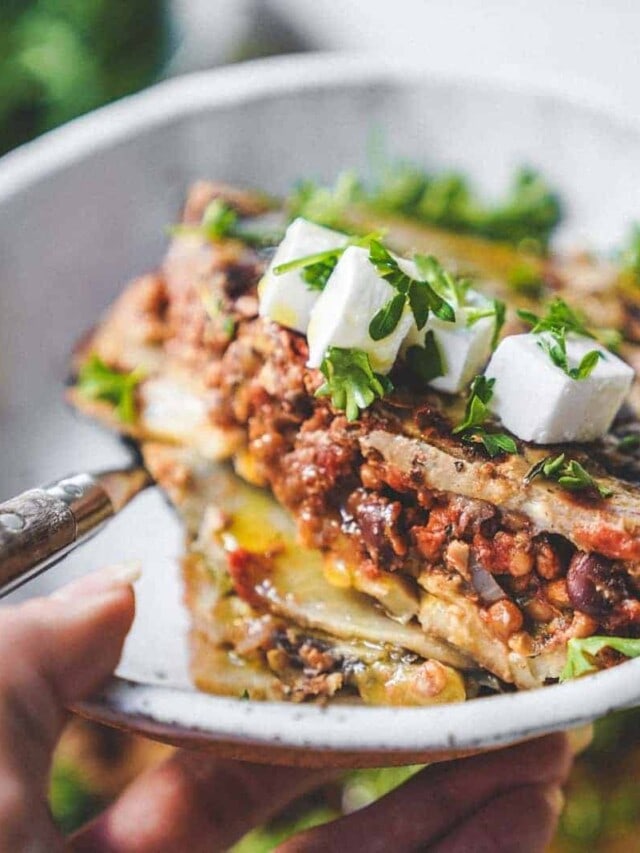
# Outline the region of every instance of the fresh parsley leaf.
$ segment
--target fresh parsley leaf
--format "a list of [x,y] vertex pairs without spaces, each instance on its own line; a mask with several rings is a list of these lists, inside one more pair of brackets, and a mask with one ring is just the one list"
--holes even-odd
[[640,433],[631,433],[621,438],[618,442],[617,449],[622,452],[630,452],[640,447]]
[[[418,329],[422,329],[426,323],[430,311],[444,321],[455,322],[455,313],[450,304],[443,299],[427,281],[417,280],[406,274],[385,247],[377,240],[372,240],[369,247],[369,258],[380,276],[386,280],[398,293],[375,315],[370,324],[369,333],[374,340],[382,339],[374,337],[374,333],[379,334],[384,331],[381,337],[387,337],[396,327],[402,314],[398,309],[399,304],[403,309],[408,299]],[[393,311],[390,310],[393,302]]]
[[323,291],[339,259],[339,255],[335,255],[327,259],[311,264],[302,268],[301,272],[301,276],[310,291]]
[[296,270],[301,270],[301,276],[310,290],[322,291],[340,258],[347,248],[351,246],[368,247],[372,241],[380,239],[381,232],[374,232],[360,237],[351,237],[345,245],[300,257],[274,267],[273,271],[274,275],[281,275]]
[[226,335],[230,338],[234,336],[236,329],[236,322],[232,316],[226,316],[222,323],[222,328]]
[[406,302],[406,296],[401,293],[396,293],[390,298],[374,316],[369,325],[369,335],[375,341],[381,340],[391,334],[397,326],[400,321]]
[[282,238],[281,230],[257,225],[258,219],[242,222],[237,213],[227,202],[220,198],[215,198],[206,207],[200,224],[194,225],[183,223],[175,224],[169,228],[169,233],[176,235],[194,235],[213,242],[226,238],[235,238],[255,247],[276,246]]
[[537,334],[548,332],[555,335],[566,334],[571,332],[584,337],[594,338],[593,333],[586,328],[582,319],[569,306],[565,301],[557,296],[547,307],[546,315],[539,316],[530,311],[518,310],[518,315],[523,321],[532,326],[531,332]]
[[432,173],[406,161],[386,164],[377,170],[379,178],[375,186],[367,188],[352,171],[341,173],[333,187],[320,186],[310,181],[299,183],[285,203],[291,217],[299,216],[330,227],[339,227],[348,216],[348,208],[355,203],[363,203],[386,213],[396,213],[455,232],[473,234],[492,240],[507,242],[517,246],[526,244],[527,252],[533,246],[544,249],[548,244],[551,234],[561,219],[561,209],[558,197],[540,175],[528,168],[517,171],[504,198],[494,203],[483,201],[464,176],[456,173]]
[[362,197],[362,190],[360,182],[354,172],[348,171],[339,175],[334,187],[322,187],[311,181],[305,181],[298,184],[291,196],[285,201],[291,220],[299,216],[315,223],[329,227],[339,227],[347,207]]
[[544,458],[531,467],[524,478],[525,485],[531,483],[536,477],[540,476],[548,480],[557,482],[560,486],[568,491],[591,491],[597,493],[602,498],[610,497],[613,492],[608,488],[598,483],[584,468],[580,463],[575,460],[567,459],[565,452],[561,454]]
[[512,437],[502,433],[488,433],[486,430],[478,428],[474,434],[484,446],[488,454],[492,458],[501,453],[517,454],[518,450],[515,440]]
[[526,169],[518,171],[505,198],[493,204],[485,202],[474,192],[466,178],[458,173],[431,174],[405,162],[385,170],[382,181],[365,198],[369,203],[386,211],[396,211],[410,217],[453,231],[472,234],[517,245],[526,240],[546,248],[551,234],[562,217],[558,196],[536,172]]
[[334,407],[345,412],[349,421],[357,420],[360,411],[369,407],[376,398],[380,398],[394,389],[387,377],[373,372],[367,353],[361,350],[329,347],[320,367],[326,381],[316,390],[316,396],[329,396]]
[[457,308],[465,305],[467,293],[471,285],[470,279],[451,275],[434,256],[430,255],[415,254],[413,258],[421,278],[430,284],[440,296]]
[[472,383],[467,401],[463,421],[453,429],[453,434],[459,434],[464,442],[475,444],[481,443],[491,458],[501,453],[517,453],[518,449],[515,441],[512,437],[502,433],[489,433],[483,425],[490,415],[488,405],[493,394],[495,379],[488,379],[483,375],[477,375]]
[[203,232],[209,239],[214,240],[220,239],[233,233],[238,221],[238,216],[236,211],[220,198],[216,198],[209,203],[204,211],[201,223],[201,228]]
[[135,391],[143,376],[142,371],[138,369],[127,373],[120,372],[111,368],[94,353],[80,368],[77,381],[77,389],[86,397],[111,403],[115,408],[116,414],[123,423],[133,423],[136,418],[136,408]]
[[238,216],[235,210],[220,198],[215,198],[206,206],[200,225],[193,225],[181,223],[171,226],[170,233],[175,234],[192,234],[214,241],[227,237],[235,236],[235,232],[238,221]]
[[297,258],[274,267],[273,272],[276,275],[282,275],[298,269],[304,270],[317,265],[329,263],[338,260],[344,251],[344,247],[337,247],[339,248],[330,249]]
[[495,379],[489,379],[483,375],[478,375],[474,379],[471,385],[466,404],[465,413],[463,420],[453,431],[454,434],[462,433],[474,427],[481,426],[489,416],[488,404],[493,396],[493,388],[495,384]]
[[496,348],[501,330],[504,325],[506,318],[506,304],[502,301],[498,299],[493,299],[491,307],[472,309],[468,310],[466,324],[469,328],[481,319],[488,317],[494,317],[494,331],[492,337],[491,345],[492,349]]
[[406,364],[412,375],[425,384],[438,377],[444,375],[444,367],[441,354],[435,338],[433,330],[427,330],[423,346],[413,345],[408,348],[405,358]]
[[640,286],[640,223],[635,223],[632,227],[626,245],[620,253],[620,261],[623,272],[631,279],[634,284]]
[[600,359],[606,356],[599,350],[592,350],[585,354],[577,367],[570,367],[567,355],[567,334],[571,333],[593,339],[593,333],[587,329],[579,316],[561,298],[556,298],[549,304],[546,314],[541,317],[529,311],[519,310],[518,315],[525,322],[532,326],[531,332],[539,337],[538,344],[549,357],[552,362],[571,378],[578,381],[587,378],[592,372]]
[[492,349],[496,348],[502,329],[506,320],[506,303],[498,299],[494,299],[493,304],[495,316],[494,330],[491,343]]
[[560,675],[560,681],[565,681],[597,671],[598,667],[595,657],[606,648],[612,649],[629,658],[635,658],[640,656],[640,639],[632,639],[620,637],[592,636],[585,638],[571,638],[568,642],[566,663]]
[[539,299],[543,294],[546,287],[539,270],[533,264],[526,261],[522,261],[511,268],[508,273],[507,278],[507,283],[512,290],[516,293],[534,299]]

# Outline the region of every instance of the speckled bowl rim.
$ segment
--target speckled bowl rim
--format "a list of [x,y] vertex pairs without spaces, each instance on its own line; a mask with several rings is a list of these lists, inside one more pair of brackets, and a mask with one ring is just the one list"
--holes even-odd
[[[158,685],[145,685],[115,677],[100,694],[78,706],[80,712],[90,717],[164,739],[193,744],[224,744],[249,758],[255,746],[257,759],[264,761],[270,750],[350,755],[371,753],[383,764],[385,755],[394,756],[394,761],[421,756],[487,749],[553,731],[575,727],[619,709],[640,704],[640,658],[584,679],[534,690],[488,697],[466,703],[419,708],[350,706],[345,704],[322,706],[272,702],[256,703]],[[490,74],[436,73],[403,62],[381,63],[379,58],[329,54],[312,54],[251,62],[170,80],[78,119],[6,155],[0,162],[0,203],[36,184],[48,175],[77,163],[83,158],[148,129],[202,110],[258,100],[273,94],[297,93],[309,86],[332,89],[348,80],[350,86],[418,80],[428,72],[430,78],[483,90],[511,91],[579,106],[604,120],[630,129],[640,137],[640,122],[632,117],[611,93],[594,89],[593,83],[513,72],[508,82]]]

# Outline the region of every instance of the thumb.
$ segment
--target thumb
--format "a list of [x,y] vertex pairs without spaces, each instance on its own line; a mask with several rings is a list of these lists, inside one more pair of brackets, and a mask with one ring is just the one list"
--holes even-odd
[[0,611],[0,736],[0,776],[28,783],[35,794],[34,786],[46,789],[51,755],[66,718],[65,706],[85,697],[100,686],[116,668],[134,613],[134,597],[131,583],[139,574],[137,567],[124,565],[111,567],[84,577],[47,598],[34,599],[24,604]]

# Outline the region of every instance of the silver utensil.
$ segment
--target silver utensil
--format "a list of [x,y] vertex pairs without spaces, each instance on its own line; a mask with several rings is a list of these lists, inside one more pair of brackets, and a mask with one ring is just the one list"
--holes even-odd
[[94,474],[82,473],[72,475],[47,485],[29,490],[0,504],[0,598],[32,579],[50,567],[72,550],[93,536],[137,494],[151,484],[152,479],[141,466],[124,469]]

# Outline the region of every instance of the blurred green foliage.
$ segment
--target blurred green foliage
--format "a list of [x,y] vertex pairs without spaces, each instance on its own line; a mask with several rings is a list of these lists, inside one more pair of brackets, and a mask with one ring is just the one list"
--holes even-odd
[[58,760],[54,763],[50,785],[50,804],[52,815],[64,833],[70,833],[95,816],[101,809],[104,804],[101,798],[94,793],[84,778],[80,769],[63,760]]
[[161,68],[168,49],[168,18],[163,0],[3,0],[0,4],[0,154],[53,127],[84,112],[139,89],[153,80]]

